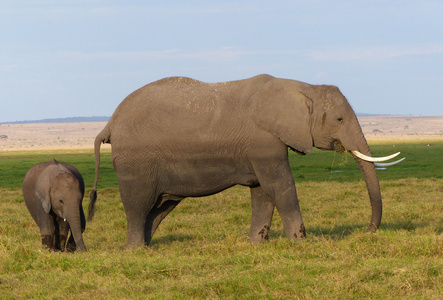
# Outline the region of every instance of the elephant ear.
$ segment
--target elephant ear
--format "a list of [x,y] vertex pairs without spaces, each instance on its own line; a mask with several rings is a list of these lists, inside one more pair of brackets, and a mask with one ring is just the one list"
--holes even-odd
[[250,102],[252,110],[252,119],[258,127],[274,135],[291,148],[301,154],[311,153],[313,145],[311,131],[312,101],[303,95],[300,91],[298,85],[303,84],[293,80],[275,78],[267,83],[256,93],[251,97]]
[[35,198],[41,201],[42,206],[45,212],[49,213],[51,209],[50,191],[51,185],[51,177],[48,171],[49,171],[47,167],[40,175],[36,181],[35,186]]

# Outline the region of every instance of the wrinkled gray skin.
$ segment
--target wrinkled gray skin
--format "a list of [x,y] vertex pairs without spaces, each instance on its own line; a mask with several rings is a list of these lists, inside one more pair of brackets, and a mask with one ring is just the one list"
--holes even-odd
[[[82,236],[86,224],[84,212],[82,206],[82,201],[85,189],[83,178],[77,169],[69,164],[55,161],[54,159],[49,162],[40,163],[32,167],[27,173],[23,182],[22,189],[25,202],[28,209],[31,215],[39,227],[42,240],[42,246],[51,250],[85,251],[86,249]],[[71,234],[68,240],[67,238],[70,229]]]
[[[128,236],[126,246],[130,248],[148,244],[159,224],[183,198],[212,195],[237,184],[250,187],[252,206],[250,237],[252,244],[268,240],[273,213],[276,206],[282,219],[286,235],[290,239],[298,239],[306,237],[295,186],[288,160],[288,147],[301,155],[311,152],[313,147],[341,152],[355,150],[370,156],[370,150],[352,108],[336,86],[316,86],[297,81],[277,78],[267,75],[260,75],[252,78],[238,81],[209,84],[186,78],[166,78],[147,85],[129,95],[117,108],[106,126],[95,140],[96,170],[95,188],[91,194],[90,216],[93,215],[99,164],[101,143],[111,143],[113,162],[118,178],[122,201],[126,212]],[[355,157],[366,182],[372,207],[372,218],[369,225],[369,231],[375,231],[381,222],[382,204],[379,184],[374,164]]]

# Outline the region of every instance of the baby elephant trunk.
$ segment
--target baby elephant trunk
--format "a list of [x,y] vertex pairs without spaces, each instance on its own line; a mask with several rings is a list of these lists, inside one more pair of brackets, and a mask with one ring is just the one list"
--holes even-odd
[[81,217],[79,212],[70,215],[66,215],[66,219],[69,224],[71,230],[71,234],[73,235],[76,246],[76,250],[79,251],[86,251],[86,248],[83,240],[82,233],[82,226]]

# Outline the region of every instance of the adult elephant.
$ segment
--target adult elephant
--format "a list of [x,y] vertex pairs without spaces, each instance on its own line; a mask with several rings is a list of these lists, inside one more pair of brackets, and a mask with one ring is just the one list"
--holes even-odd
[[[39,227],[42,240],[42,246],[51,250],[85,251],[86,247],[83,241],[82,233],[85,229],[86,223],[84,212],[82,206],[82,202],[85,190],[84,181],[79,171],[73,166],[63,162],[59,162],[54,159],[50,161],[37,164],[30,169],[25,176],[22,187],[23,196],[27,207],[31,215]],[[68,240],[69,230],[72,232]]]
[[126,214],[128,235],[126,246],[130,248],[148,244],[160,223],[183,198],[212,195],[237,184],[250,187],[252,202],[252,217],[250,231],[250,242],[257,243],[268,239],[273,211],[276,206],[282,219],[286,234],[289,239],[298,239],[306,237],[295,186],[288,160],[288,147],[301,155],[311,152],[313,147],[337,151],[349,151],[365,159],[355,156],[366,182],[372,207],[372,217],[368,230],[375,231],[379,226],[382,215],[382,201],[378,179],[373,162],[365,161],[372,155],[353,110],[336,86],[316,86],[293,80],[277,78],[269,75],[260,75],[255,77],[243,80],[210,84],[188,78],[178,77],[166,78],[147,85],[130,94],[118,107],[105,127],[97,136],[95,142],[96,176],[89,209],[90,218],[94,215],[101,143],[112,143],[112,156],[119,183],[120,193]]

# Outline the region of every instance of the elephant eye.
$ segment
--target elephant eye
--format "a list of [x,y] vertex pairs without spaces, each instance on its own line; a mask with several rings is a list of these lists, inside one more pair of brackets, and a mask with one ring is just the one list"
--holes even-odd
[[339,122],[343,122],[343,118],[342,117],[338,117],[337,119]]
[[59,200],[61,204],[65,204],[64,203],[63,199],[61,199]]

